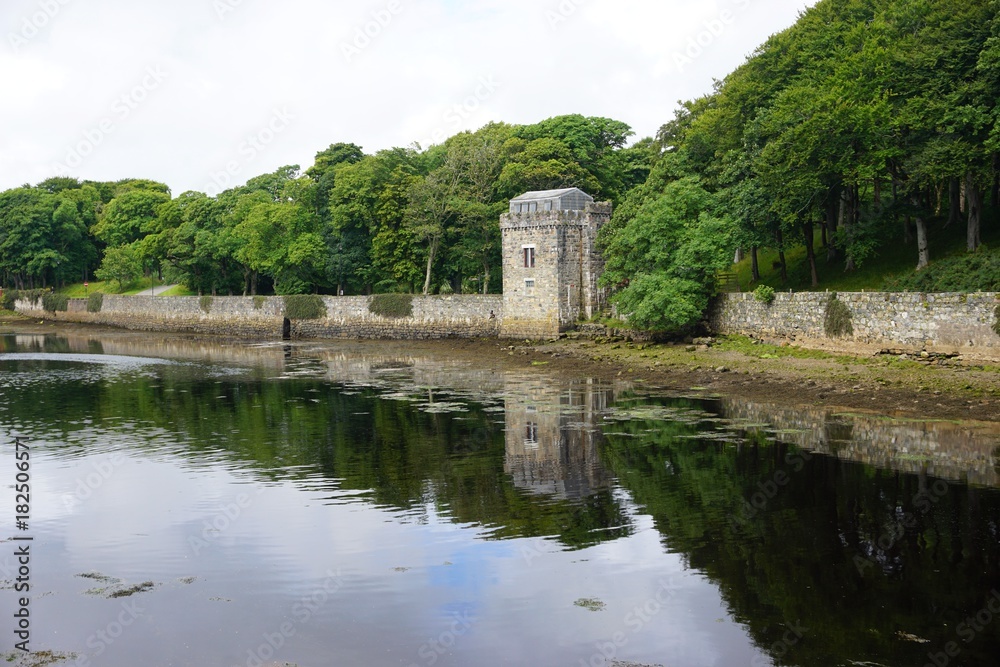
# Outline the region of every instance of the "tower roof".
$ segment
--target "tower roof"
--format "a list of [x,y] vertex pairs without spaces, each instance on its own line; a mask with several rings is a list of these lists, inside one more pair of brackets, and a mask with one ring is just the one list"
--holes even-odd
[[533,213],[537,211],[584,211],[587,205],[595,201],[593,197],[578,188],[574,188],[528,192],[511,200],[510,205],[510,213]]
[[575,187],[562,189],[539,191],[533,191],[525,193],[511,200],[512,202],[535,201],[551,199],[561,199],[568,195],[575,194],[581,195],[587,200],[593,202],[594,198],[580,189]]

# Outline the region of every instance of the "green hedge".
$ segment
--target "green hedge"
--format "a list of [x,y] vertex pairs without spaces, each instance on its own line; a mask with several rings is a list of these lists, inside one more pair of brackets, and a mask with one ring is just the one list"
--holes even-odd
[[66,295],[49,292],[43,295],[42,300],[44,310],[51,313],[68,311],[69,298]]
[[87,311],[89,313],[98,313],[102,311],[104,294],[100,292],[96,292],[88,296]]
[[409,294],[379,294],[372,297],[369,303],[369,312],[376,315],[387,318],[404,318],[411,317],[413,313],[413,296]]
[[0,310],[4,310],[13,311],[16,302],[20,297],[20,290],[10,289],[12,290],[5,290],[2,297],[0,300]]
[[327,309],[324,300],[319,295],[289,295],[284,297],[285,311],[285,316],[290,320],[310,320],[323,319],[327,317]]
[[44,299],[46,295],[51,294],[49,290],[45,289],[23,290],[11,289],[13,290],[5,290],[3,299],[0,303],[5,310],[14,310],[15,303],[20,300],[25,300],[33,304],[37,307],[39,301]]

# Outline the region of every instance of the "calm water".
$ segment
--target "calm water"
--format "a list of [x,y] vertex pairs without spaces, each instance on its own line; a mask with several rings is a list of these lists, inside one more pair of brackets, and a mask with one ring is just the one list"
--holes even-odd
[[[873,416],[801,411],[587,380],[565,381],[538,371],[504,372],[420,346],[330,343],[283,348],[116,336],[82,337],[0,336],[0,540],[13,535],[14,435],[29,438],[32,449],[32,648],[75,656],[62,664],[122,666],[355,665],[661,665],[665,666],[836,665],[994,665],[1000,650],[1000,592],[1000,432],[988,425],[901,423]],[[15,546],[9,540],[0,547],[0,650],[11,650]]]

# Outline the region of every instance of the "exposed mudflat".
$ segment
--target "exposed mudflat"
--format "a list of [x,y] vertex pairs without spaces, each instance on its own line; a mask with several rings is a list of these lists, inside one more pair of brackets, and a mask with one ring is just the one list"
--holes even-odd
[[[905,418],[1000,421],[1000,366],[950,359],[907,357],[893,355],[849,354],[787,346],[756,344],[742,338],[716,340],[712,345],[648,344],[621,342],[598,342],[585,338],[564,338],[545,342],[452,339],[421,342],[392,341],[392,345],[432,349],[498,367],[532,367],[553,374],[627,381],[639,385],[684,391],[697,388],[708,393],[737,396],[756,401],[792,405],[824,406],[882,413]],[[83,325],[42,322],[8,314],[0,317],[0,332],[41,333],[80,333],[100,331],[119,337],[146,337],[150,334]],[[361,341],[358,346],[386,346],[386,341]],[[165,338],[175,336],[192,339],[200,336],[179,334],[161,334]]]

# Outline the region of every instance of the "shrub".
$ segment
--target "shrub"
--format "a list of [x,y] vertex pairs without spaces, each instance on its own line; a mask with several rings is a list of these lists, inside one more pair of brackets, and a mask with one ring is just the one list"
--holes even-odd
[[254,296],[253,299],[254,310],[261,310],[266,302],[266,298],[262,296]]
[[214,299],[212,296],[202,296],[199,301],[200,307],[202,311],[206,314],[210,314]]
[[285,316],[290,320],[312,320],[327,318],[327,309],[324,300],[319,295],[289,295],[283,297],[285,306]]
[[103,305],[103,300],[104,296],[103,293],[96,292],[88,296],[87,311],[90,313],[97,313],[101,312]]
[[50,292],[46,292],[42,297],[43,308],[45,311],[53,313],[58,312],[66,312],[68,309],[68,304],[69,300],[67,296]]
[[854,332],[851,312],[847,306],[834,294],[828,304],[826,309],[824,325],[826,335],[831,338],[852,336]]
[[454,294],[454,290],[450,282],[444,282],[439,289],[439,295],[449,295]]
[[369,304],[369,311],[373,314],[387,318],[404,318],[411,317],[413,313],[413,296],[409,294],[379,294],[372,297]]
[[14,289],[4,291],[2,298],[0,301],[0,310],[4,310],[13,311],[17,300],[21,299],[21,291]]
[[775,290],[771,287],[767,285],[760,285],[753,291],[753,298],[757,301],[764,304],[769,305],[774,302],[776,297]]
[[1000,337],[1000,306],[998,306],[995,311],[994,316],[995,314],[995,321],[993,327],[994,332]]

